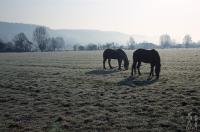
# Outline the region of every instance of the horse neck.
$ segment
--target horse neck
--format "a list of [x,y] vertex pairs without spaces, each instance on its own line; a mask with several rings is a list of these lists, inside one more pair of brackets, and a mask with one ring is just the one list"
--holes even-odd
[[128,58],[126,54],[123,50],[119,50],[118,48],[119,53],[120,51],[123,56],[123,58],[122,58],[124,62],[128,62]]
[[128,59],[126,55],[124,53],[124,59],[123,57],[124,62],[128,62]]

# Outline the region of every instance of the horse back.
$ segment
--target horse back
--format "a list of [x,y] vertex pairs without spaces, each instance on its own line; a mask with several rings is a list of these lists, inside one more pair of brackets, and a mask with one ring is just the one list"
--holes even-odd
[[160,63],[160,57],[158,52],[154,49],[150,50],[143,49],[139,49],[137,50],[133,53],[133,57],[134,61],[140,61],[146,63]]
[[115,59],[117,55],[115,51],[111,49],[107,49],[105,50],[104,50],[103,54],[103,58],[109,59],[114,57]]
[[103,58],[110,59],[118,59],[123,58],[123,57],[125,53],[123,50],[119,49],[115,50],[111,49],[106,49],[103,53]]

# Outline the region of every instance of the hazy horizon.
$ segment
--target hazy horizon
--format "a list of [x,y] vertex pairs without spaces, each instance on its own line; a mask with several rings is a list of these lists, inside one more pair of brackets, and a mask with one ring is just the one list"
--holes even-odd
[[23,23],[29,24],[44,25],[49,27],[53,29],[91,29],[105,31],[115,31],[124,33],[132,35],[132,34],[143,35],[147,36],[158,37],[163,34],[169,34],[171,38],[176,40],[177,42],[181,42],[185,34],[190,34],[195,42],[196,41],[200,40],[200,27],[197,25],[200,23],[200,19],[199,14],[200,10],[198,7],[200,1],[196,0],[106,0],[72,0],[74,1],[66,0],[58,0],[60,1],[52,0],[28,0],[0,0],[0,21]]

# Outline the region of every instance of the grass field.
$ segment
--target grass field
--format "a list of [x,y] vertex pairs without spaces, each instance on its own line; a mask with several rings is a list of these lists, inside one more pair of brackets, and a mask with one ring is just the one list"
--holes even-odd
[[[146,81],[150,70],[150,66],[146,64],[142,63],[141,69],[142,75],[133,80],[126,80],[130,75],[130,69],[132,62],[132,51],[126,51],[129,57],[130,65],[128,71],[108,70],[104,71],[102,68],[102,51],[91,51],[75,52],[71,51],[50,53],[0,53],[0,131],[47,131],[51,132],[62,131],[150,131],[185,131],[188,112],[200,112],[200,82],[200,49],[165,49],[159,51],[161,57],[162,65],[160,79],[156,81]],[[113,60],[111,63],[117,67],[117,61]]]

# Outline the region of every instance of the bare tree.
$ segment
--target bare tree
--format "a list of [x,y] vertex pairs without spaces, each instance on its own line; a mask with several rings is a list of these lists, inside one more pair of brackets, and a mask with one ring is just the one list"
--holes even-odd
[[6,45],[0,38],[0,52],[4,52],[5,50]]
[[130,37],[128,43],[128,49],[132,50],[135,49],[135,45],[136,43],[133,37]]
[[61,37],[57,37],[55,38],[53,37],[48,39],[48,44],[46,50],[49,51],[53,51],[60,50],[65,48],[65,42],[63,38]]
[[48,44],[46,48],[47,51],[55,51],[55,50],[57,46],[57,42],[55,38],[53,37],[48,39]]
[[65,47],[65,42],[63,38],[61,37],[56,37],[55,39],[57,44],[56,48],[59,49],[64,49]]
[[36,28],[33,33],[33,40],[37,42],[38,46],[42,52],[45,51],[46,47],[47,47],[48,39],[48,35],[45,27],[36,27]]
[[160,38],[160,43],[161,47],[166,48],[170,48],[171,44],[172,46],[172,41],[170,36],[167,34],[163,34],[165,35],[161,35]]
[[78,46],[80,45],[76,44],[74,45],[73,46],[73,50],[76,51],[78,50]]
[[114,42],[110,42],[112,43],[105,43],[107,44],[103,45],[103,49],[109,48],[113,49],[115,46]]
[[183,43],[187,49],[188,47],[189,49],[189,47],[192,43],[192,39],[190,35],[185,35],[183,39]]
[[78,47],[78,50],[83,51],[81,50],[85,50],[85,47],[81,45]]
[[88,44],[86,48],[88,50],[97,50],[98,48],[99,47],[95,44],[91,44],[93,43],[89,44]]
[[27,52],[31,51],[31,48],[32,44],[28,39],[24,33],[20,33],[16,35],[13,40],[15,44],[16,51],[21,52]]

